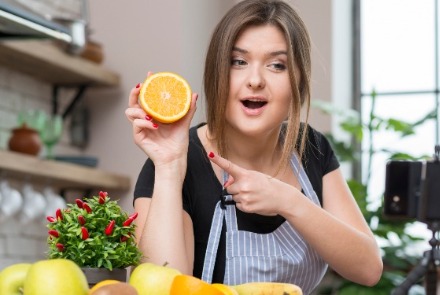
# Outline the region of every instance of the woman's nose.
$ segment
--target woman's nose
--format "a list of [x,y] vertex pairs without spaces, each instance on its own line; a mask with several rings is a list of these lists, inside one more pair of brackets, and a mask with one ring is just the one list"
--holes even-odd
[[259,69],[253,69],[250,73],[248,80],[248,87],[255,89],[263,88],[265,85],[265,81],[263,76]]

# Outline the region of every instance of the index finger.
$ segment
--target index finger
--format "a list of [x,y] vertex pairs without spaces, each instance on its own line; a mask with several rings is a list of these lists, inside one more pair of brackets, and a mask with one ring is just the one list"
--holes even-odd
[[139,106],[138,102],[138,98],[140,90],[140,88],[142,84],[140,83],[138,83],[135,88],[132,89],[130,93],[129,98],[128,106],[132,108],[132,107],[136,107]]
[[229,174],[235,178],[236,178],[240,175],[243,170],[241,167],[224,158],[219,155],[214,153],[215,152],[209,152],[208,155],[209,159],[214,163],[224,170]]

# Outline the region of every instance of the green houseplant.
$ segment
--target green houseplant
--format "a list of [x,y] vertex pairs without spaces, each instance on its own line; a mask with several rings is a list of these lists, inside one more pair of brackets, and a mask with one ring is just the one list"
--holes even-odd
[[[422,239],[409,233],[407,229],[414,224],[415,220],[397,220],[387,219],[383,214],[383,207],[382,196],[371,196],[369,190],[373,158],[378,152],[386,153],[389,160],[418,160],[427,156],[416,157],[393,149],[377,149],[374,140],[375,134],[381,131],[391,132],[398,135],[402,138],[413,135],[418,126],[437,117],[434,110],[415,122],[406,122],[398,119],[381,117],[376,114],[375,106],[376,94],[374,90],[371,94],[372,105],[368,120],[362,122],[360,115],[356,110],[337,109],[334,105],[321,101],[314,102],[313,107],[333,116],[337,116],[341,130],[350,136],[352,141],[348,142],[336,139],[332,134],[326,134],[338,158],[342,162],[353,163],[360,160],[362,153],[366,153],[367,157],[364,163],[367,168],[363,180],[354,178],[347,181],[352,192],[367,222],[380,243],[384,265],[383,277],[375,287],[366,287],[347,281],[335,273],[330,272],[330,284],[322,284],[316,294],[328,294],[349,295],[353,294],[376,295],[387,295],[404,280],[409,271],[416,265],[421,257],[407,251],[410,246]],[[360,147],[366,133],[368,137],[368,144],[362,151]],[[373,203],[377,203],[377,198],[381,198],[380,206],[373,206]]]
[[48,242],[49,248],[48,255],[49,259],[62,258],[71,260],[81,267],[87,276],[90,272],[92,277],[88,277],[89,285],[103,279],[101,276],[96,277],[97,273],[105,273],[109,275],[117,275],[116,279],[126,280],[126,267],[139,265],[142,254],[136,244],[134,235],[135,225],[133,221],[137,218],[137,213],[130,215],[123,211],[116,201],[110,199],[107,193],[101,191],[98,196],[81,199],[76,199],[75,204],[67,204],[67,209],[59,209],[55,212],[55,216],[48,216]]

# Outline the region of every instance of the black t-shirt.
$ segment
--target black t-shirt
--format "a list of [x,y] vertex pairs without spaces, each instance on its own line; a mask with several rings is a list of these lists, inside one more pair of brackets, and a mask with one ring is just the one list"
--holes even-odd
[[[204,259],[212,220],[216,204],[219,200],[222,190],[222,185],[218,180],[200,140],[197,134],[197,129],[205,124],[203,123],[190,129],[187,170],[183,186],[183,208],[192,218],[195,239],[194,266],[193,275],[200,278],[202,274]],[[304,159],[302,163],[313,187],[322,204],[322,179],[324,175],[338,168],[339,164],[327,139],[320,133],[309,126],[308,135]],[[237,220],[239,229],[259,233],[271,233],[286,220],[280,216],[264,216],[256,214],[247,213],[237,210]],[[134,199],[141,197],[152,197],[154,182],[154,166],[151,160],[147,159],[138,177],[134,192]],[[213,277],[213,282],[223,282],[225,267],[226,248],[225,239],[225,223],[222,229]]]

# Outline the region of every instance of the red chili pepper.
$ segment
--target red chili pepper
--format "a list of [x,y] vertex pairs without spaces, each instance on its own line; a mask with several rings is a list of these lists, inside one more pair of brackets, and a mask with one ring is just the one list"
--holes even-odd
[[56,218],[55,218],[51,216],[48,216],[46,217],[48,221],[52,223],[55,222],[56,222]]
[[129,218],[135,220],[138,216],[138,212],[137,212],[133,213],[133,214],[129,216]]
[[81,227],[82,236],[82,240],[85,240],[89,238],[89,234],[88,230],[84,227]]
[[59,235],[58,231],[54,230],[50,230],[49,229],[48,234],[57,238],[59,237]]
[[75,201],[78,207],[82,209],[83,207],[84,202],[80,199],[76,199]]
[[104,204],[106,200],[106,198],[108,195],[108,193],[106,192],[100,191],[99,194],[99,202],[100,204]]
[[126,242],[129,238],[129,236],[121,236],[121,237],[120,241],[122,242]]
[[62,210],[61,209],[57,209],[56,211],[56,215],[57,221],[58,219],[63,220]]
[[129,218],[123,222],[123,226],[130,226],[133,221],[133,219],[131,218]]
[[138,214],[136,211],[135,213],[134,213],[128,217],[128,219],[123,222],[123,226],[127,226],[131,225],[132,222],[137,218]]
[[107,227],[105,229],[105,233],[107,236],[112,234],[115,224],[115,220],[111,220]]
[[83,204],[83,208],[88,212],[86,213],[90,213],[89,214],[93,211],[92,210],[88,204],[89,203],[84,202]]
[[56,246],[59,252],[63,252],[65,249],[64,245],[60,243],[57,243]]
[[85,216],[79,215],[78,217],[78,221],[81,226],[85,224],[86,222],[85,218],[83,217]]

